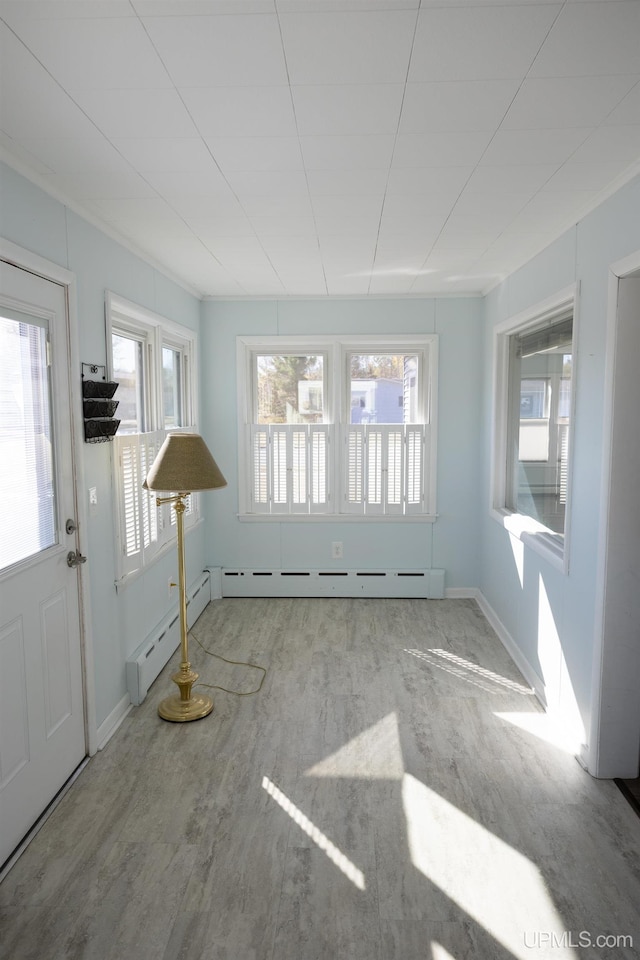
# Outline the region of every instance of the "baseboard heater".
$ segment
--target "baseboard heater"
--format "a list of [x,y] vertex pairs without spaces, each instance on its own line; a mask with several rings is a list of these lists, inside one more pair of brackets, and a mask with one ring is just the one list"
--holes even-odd
[[223,597],[356,597],[440,599],[444,597],[444,583],[445,571],[440,569],[396,570],[389,569],[367,570],[348,569],[336,570],[309,569],[263,570],[222,567],[221,574]]
[[[132,654],[126,663],[126,676],[129,695],[132,703],[137,706],[143,702],[151,685],[180,644],[180,631],[179,612],[177,604],[173,611],[162,620],[147,638]],[[210,601],[211,597],[210,583],[210,575],[208,571],[201,574],[187,590],[187,621],[189,628],[193,625]]]

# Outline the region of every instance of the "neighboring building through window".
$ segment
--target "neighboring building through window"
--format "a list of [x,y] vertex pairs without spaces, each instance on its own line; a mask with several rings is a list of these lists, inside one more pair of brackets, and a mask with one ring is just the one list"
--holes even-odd
[[437,340],[433,337],[403,338],[238,338],[239,366],[241,515],[260,517],[335,516],[350,514],[370,517],[435,516],[435,430],[433,426]]
[[[175,514],[167,504],[158,509],[155,496],[141,488],[143,481],[168,432],[183,429],[195,429],[195,387],[192,370],[195,336],[194,332],[109,293],[106,302],[108,335],[111,349],[111,376],[120,384],[115,398],[119,401],[117,416],[121,422],[114,440],[114,459],[117,496],[119,579],[123,579],[148,565],[175,534]],[[197,511],[196,496],[189,498],[185,519],[188,525],[194,521]]]
[[532,521],[519,527],[526,533],[538,534],[557,555],[562,556],[568,519],[574,343],[574,299],[572,294],[499,326],[497,337],[497,440],[494,469],[494,508],[501,517],[514,514]]

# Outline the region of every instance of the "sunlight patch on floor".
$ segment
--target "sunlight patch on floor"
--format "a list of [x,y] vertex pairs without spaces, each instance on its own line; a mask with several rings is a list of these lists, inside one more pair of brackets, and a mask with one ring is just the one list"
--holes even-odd
[[[566,925],[556,910],[548,892],[543,877],[537,867],[523,855],[411,775],[406,774],[403,783],[403,803],[410,854],[414,866],[492,937],[519,960],[531,960],[531,950],[526,947],[526,939],[539,932],[556,933],[560,939]],[[577,955],[570,947],[559,946],[554,952],[555,960],[566,960]]]
[[431,960],[458,960],[454,956],[439,943],[436,941],[431,941]]
[[495,716],[560,749],[569,754],[574,755],[578,752],[581,741],[581,735],[549,714],[529,712],[494,712]]
[[348,879],[360,890],[366,890],[364,874],[328,839],[276,785],[275,785],[266,775],[262,781],[262,787],[291,818],[296,824],[325,854]]
[[404,650],[413,656],[480,688],[486,692],[496,693],[496,686],[505,690],[527,696],[533,696],[533,689],[518,682],[505,677],[446,650],[433,648],[426,651],[411,649]]
[[375,780],[380,779],[401,780],[404,773],[404,765],[396,713],[392,712],[351,740],[337,751],[317,763],[305,771],[305,776]]

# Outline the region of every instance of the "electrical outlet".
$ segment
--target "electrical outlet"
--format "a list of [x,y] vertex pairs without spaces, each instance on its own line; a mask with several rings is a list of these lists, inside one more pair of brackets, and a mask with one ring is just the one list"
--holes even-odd
[[339,559],[343,558],[343,541],[333,541],[332,544],[332,555],[331,553],[333,559]]

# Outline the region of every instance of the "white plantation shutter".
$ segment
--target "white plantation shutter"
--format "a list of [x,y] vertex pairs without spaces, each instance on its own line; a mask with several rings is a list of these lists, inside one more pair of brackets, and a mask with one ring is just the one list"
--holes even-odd
[[[125,576],[140,569],[151,560],[164,544],[172,540],[176,534],[176,516],[172,504],[157,506],[156,499],[158,494],[144,489],[142,484],[167,434],[164,429],[152,433],[116,435],[114,439],[114,451],[119,463],[118,478],[118,500],[121,564],[121,575]],[[186,498],[185,522],[195,515],[194,494]]]
[[424,458],[425,425],[396,425],[350,425],[345,428],[345,512],[372,515],[398,515],[421,512],[423,508]]
[[270,500],[270,474],[269,451],[269,436],[268,427],[252,425],[251,430],[251,500],[253,510],[257,512],[268,512]]
[[279,424],[275,425],[251,425],[251,491],[253,511],[261,513],[294,513],[327,512],[329,501],[328,468],[329,442],[329,424]]
[[346,439],[346,453],[345,460],[346,476],[345,480],[346,502],[348,512],[364,512],[364,472],[365,428],[360,425],[347,428]]
[[310,466],[308,495],[310,512],[317,512],[324,513],[330,508],[331,494],[329,482],[330,452],[330,427],[326,424],[315,424],[309,426],[309,446]]
[[288,504],[289,500],[288,491],[287,462],[287,437],[286,426],[270,427],[270,442],[272,473],[271,496],[271,512],[288,512]]
[[122,573],[126,575],[142,567],[158,549],[161,540],[162,520],[156,505],[156,495],[144,489],[142,484],[164,439],[165,431],[159,431],[154,433],[121,435],[114,438],[115,455],[118,459],[120,468],[118,472],[119,485],[118,496],[120,519]]
[[406,496],[405,507],[405,513],[421,513],[424,509],[424,504],[428,502],[427,475],[425,460],[429,427],[428,425],[408,425],[405,431],[405,492]]

